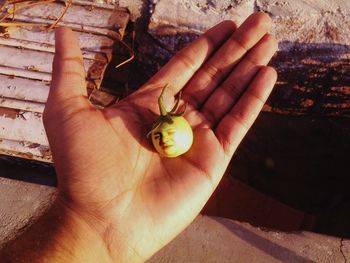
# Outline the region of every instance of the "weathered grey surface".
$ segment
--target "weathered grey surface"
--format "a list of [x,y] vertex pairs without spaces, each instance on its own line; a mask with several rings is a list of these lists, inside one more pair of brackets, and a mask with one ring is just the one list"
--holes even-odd
[[197,1],[185,0],[179,1],[161,0],[156,5],[150,21],[149,32],[156,35],[161,34],[167,30],[173,30],[166,32],[188,32],[188,31],[200,33],[225,19],[234,19],[239,24],[255,10],[255,1],[251,0],[231,1],[227,0],[223,1]]
[[142,12],[142,11],[145,7],[148,8],[148,5],[153,5],[150,3],[155,1],[133,0],[135,1],[125,0],[116,0],[116,5],[117,5],[121,7],[125,7],[129,9],[131,15],[130,19],[133,21],[137,20],[139,18],[143,15]]
[[[183,32],[188,33],[200,33],[221,21],[225,19],[232,19],[238,26],[252,13],[256,11],[263,11],[269,13],[273,20],[273,25],[271,32],[280,42],[280,48],[284,50],[289,50],[294,47],[293,43],[332,44],[350,44],[350,31],[348,30],[350,23],[350,2],[345,0],[329,1],[328,2],[317,0],[312,1],[292,0],[279,0],[275,1],[261,0],[244,0],[236,1],[232,0],[218,1],[197,1],[183,0],[179,1],[161,0],[156,4],[150,20],[149,31],[155,37],[161,37],[167,33],[172,35]],[[334,49],[338,49],[337,45]]]
[[[345,0],[327,1],[279,0],[275,1],[261,0],[238,0],[210,1],[202,0],[198,1],[182,0],[172,1],[168,0],[136,1],[120,0],[115,2],[130,9],[132,19],[140,22],[135,53],[138,64],[137,71],[141,71],[146,77],[134,84],[136,88],[152,75],[181,48],[208,28],[225,19],[233,19],[238,25],[254,11],[263,11],[269,13],[273,20],[273,25],[271,33],[275,35],[279,43],[280,50],[272,61],[279,74],[279,79],[275,89],[264,111],[295,115],[350,116],[350,45],[350,15],[350,2]],[[148,33],[143,34],[148,22]],[[131,87],[135,80],[131,79]]]
[[29,224],[30,224],[51,205],[56,193],[56,188],[42,185],[26,183],[19,181],[7,179],[0,177],[0,201],[1,199],[0,208],[0,246],[6,241],[13,238],[25,228]]
[[350,12],[350,2],[345,0],[322,1],[318,0],[306,1],[300,0],[292,1],[294,0],[280,1],[256,0],[256,8],[269,13],[275,22],[272,31],[276,36],[278,40],[305,43],[327,43],[344,44],[349,43],[350,36],[350,32],[348,29],[350,24],[350,20],[349,16]]
[[[0,154],[32,159],[44,162],[53,162],[42,121],[42,117],[50,85],[52,70],[52,63],[55,49],[54,30],[48,30],[40,32],[35,32],[26,28],[10,27],[0,34]],[[105,71],[111,60],[114,45],[123,37],[129,18],[128,10],[107,5],[103,6],[85,1],[74,1],[74,4],[70,6],[67,12],[60,21],[59,25],[71,27],[76,33],[81,46],[88,90],[90,95],[92,90],[100,88]],[[14,21],[36,22],[40,23],[51,24],[55,21],[54,15],[60,14],[64,8],[63,3],[56,3],[49,4],[35,5],[28,8],[24,8],[17,12]]]
[[[248,224],[222,218],[209,217],[199,215],[189,227],[167,246],[155,255],[150,262],[248,262],[344,262],[344,258],[350,256],[350,244],[348,240],[305,232],[295,233],[286,233],[259,229]],[[48,208],[56,196],[56,188],[40,185],[27,183],[8,179],[0,178],[0,219],[0,246],[20,232]]]
[[271,32],[278,40],[280,49],[272,63],[276,68],[279,74],[279,79],[276,88],[264,110],[281,113],[292,114],[333,115],[350,116],[350,15],[350,1],[296,1],[292,0],[284,1],[249,0],[233,1],[191,1],[187,0],[177,1],[163,0],[156,3],[150,22],[148,31],[159,47],[157,48],[152,47],[153,59],[158,60],[167,60],[179,49],[206,29],[225,19],[233,19],[238,25],[251,13],[258,10],[268,12],[273,20],[273,26]]
[[174,262],[244,262],[345,262],[349,247],[348,241],[342,241],[338,238],[324,236],[307,232],[287,233],[264,230],[250,226],[252,225],[221,218],[198,216],[194,222],[182,233],[173,241],[150,260],[150,262],[165,262],[169,263]]

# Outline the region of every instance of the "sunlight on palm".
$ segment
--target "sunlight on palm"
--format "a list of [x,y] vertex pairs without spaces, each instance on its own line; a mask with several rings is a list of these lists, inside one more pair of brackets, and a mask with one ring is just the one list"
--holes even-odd
[[[271,25],[270,17],[262,13],[257,13],[249,17],[238,29],[232,21],[225,21],[211,29],[180,52],[150,80],[141,88],[112,107],[101,111],[93,107],[86,97],[82,59],[77,41],[71,31],[61,28],[56,31],[56,51],[53,80],[44,117],[44,121],[56,166],[61,198],[74,209],[81,211],[96,219],[96,224],[102,236],[108,236],[111,247],[118,247],[122,243],[128,246],[126,258],[134,253],[144,260],[168,242],[186,227],[200,211],[218,184],[234,152],[259,113],[276,80],[276,72],[271,68],[266,66],[277,48],[276,40],[267,33]],[[169,103],[173,102],[173,97],[182,89],[184,103],[188,104],[185,116],[192,127],[194,134],[194,141],[190,151],[176,158],[161,157],[154,149],[150,140],[146,136],[157,117],[158,112],[157,100],[163,86],[169,82],[172,88],[168,95]]]

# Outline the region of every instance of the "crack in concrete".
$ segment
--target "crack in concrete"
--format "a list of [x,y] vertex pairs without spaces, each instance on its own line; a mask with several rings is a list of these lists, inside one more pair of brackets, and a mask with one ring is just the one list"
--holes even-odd
[[340,248],[340,253],[341,253],[344,259],[344,263],[347,263],[348,262],[343,250],[344,244],[343,245],[344,238],[341,238],[340,241],[340,245],[339,250]]
[[254,12],[260,12],[261,10],[260,6],[259,5],[257,0],[255,0],[254,3]]
[[142,33],[147,31],[148,26],[150,22],[151,17],[154,11],[156,5],[158,1],[152,0],[145,0],[142,5],[140,17],[137,19],[135,24],[136,24],[137,31]]

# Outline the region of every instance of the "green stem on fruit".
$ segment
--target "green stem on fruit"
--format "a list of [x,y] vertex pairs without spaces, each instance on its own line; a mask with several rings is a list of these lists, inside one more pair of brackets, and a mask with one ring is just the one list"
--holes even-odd
[[158,99],[158,104],[160,112],[160,116],[154,124],[151,130],[147,135],[148,138],[152,131],[159,127],[162,123],[166,122],[171,124],[172,123],[173,123],[172,117],[177,116],[183,116],[185,112],[186,108],[186,105],[184,110],[178,113],[176,112],[179,108],[181,97],[181,90],[180,92],[176,99],[175,104],[171,111],[169,112],[167,111],[165,106],[164,103],[163,96],[165,91],[169,86],[169,84],[166,84],[163,88],[160,95]]
[[163,97],[164,93],[164,92],[169,85],[167,83],[163,88],[161,93],[158,99],[158,104],[161,115],[162,116],[166,116],[168,113],[164,105]]

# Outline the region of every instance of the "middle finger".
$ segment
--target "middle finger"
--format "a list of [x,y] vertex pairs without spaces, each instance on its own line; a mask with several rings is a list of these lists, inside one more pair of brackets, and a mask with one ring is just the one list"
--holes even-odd
[[271,19],[266,13],[258,12],[248,17],[245,21],[233,34],[218,50],[197,72],[191,80],[186,85],[183,92],[183,99],[197,109],[202,105],[212,92],[232,70],[233,68],[244,55],[250,49],[267,33],[271,26]]
[[278,47],[276,39],[267,33],[259,42],[256,46],[249,51],[230,74],[210,96],[201,109],[201,111],[210,125],[215,126],[222,116],[224,116],[236,102],[242,93],[249,84],[261,67],[267,65],[273,55],[276,51]]

